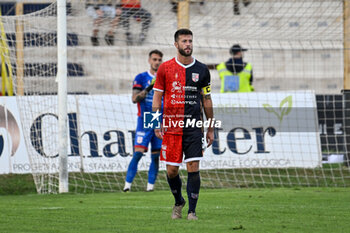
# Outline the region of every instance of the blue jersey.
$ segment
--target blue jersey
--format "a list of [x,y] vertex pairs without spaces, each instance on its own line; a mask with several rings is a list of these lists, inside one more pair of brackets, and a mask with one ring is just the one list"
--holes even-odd
[[[153,75],[148,71],[141,73],[136,76],[133,83],[133,89],[141,90],[141,91],[148,87],[151,83],[152,79],[156,77]],[[144,112],[151,112],[152,110],[152,105],[154,90],[153,92],[153,88],[147,95],[146,98],[141,101],[137,103],[138,107],[138,116],[143,118]]]

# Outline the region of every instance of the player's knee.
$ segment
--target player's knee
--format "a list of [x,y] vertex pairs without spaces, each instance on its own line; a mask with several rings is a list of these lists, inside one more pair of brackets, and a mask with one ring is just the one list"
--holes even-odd
[[145,153],[146,151],[144,148],[140,147],[135,147],[135,152]]
[[138,161],[144,156],[144,153],[142,152],[135,151],[134,155],[133,153],[133,158],[131,159]]
[[170,179],[175,178],[178,174],[178,167],[168,167],[167,170],[167,174]]
[[189,161],[191,162],[187,162],[186,167],[187,165],[187,171],[190,172],[195,172],[199,171],[199,161]]

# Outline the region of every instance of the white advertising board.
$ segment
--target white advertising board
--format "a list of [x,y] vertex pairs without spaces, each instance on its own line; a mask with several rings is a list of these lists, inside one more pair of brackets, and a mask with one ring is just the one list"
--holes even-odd
[[[248,168],[284,168],[288,167],[313,168],[321,165],[321,158],[316,109],[314,92],[305,92],[248,93],[228,94],[213,94],[214,112],[216,119],[222,122],[221,128],[217,129],[214,144],[205,150],[204,157],[201,162],[201,169]],[[133,152],[133,143],[137,117],[137,106],[131,103],[131,95],[99,95],[83,96],[69,96],[68,101],[68,157],[69,172],[79,172],[82,167],[85,172],[115,172],[126,171]],[[53,96],[46,96],[28,97],[24,96],[19,98],[11,97],[0,97],[0,105],[2,109],[0,131],[0,144],[2,148],[0,159],[0,173],[22,173],[41,172],[45,173],[58,172],[58,131],[57,110],[54,106],[41,105],[51,97],[53,103],[57,97]],[[150,161],[149,154],[140,161],[139,170],[148,170]],[[29,104],[35,105],[36,111],[30,114],[21,112],[26,117],[20,117],[19,109],[23,110]],[[160,165],[160,169],[165,169],[164,163]]]

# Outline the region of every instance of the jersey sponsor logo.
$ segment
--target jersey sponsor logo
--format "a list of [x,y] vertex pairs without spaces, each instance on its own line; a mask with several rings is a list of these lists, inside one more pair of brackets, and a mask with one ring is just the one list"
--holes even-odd
[[143,131],[137,131],[136,134],[138,136],[145,136],[145,132]]
[[176,104],[187,104],[194,105],[198,103],[195,101],[186,101],[188,100],[184,101],[180,100],[173,100],[175,99],[171,100],[171,104],[175,105]]
[[193,91],[193,92],[197,91],[197,87],[195,86],[181,86],[183,85],[179,82],[181,81],[175,81],[172,83],[172,87],[171,92],[175,92],[180,94],[184,92],[182,91]]
[[195,86],[185,86],[184,89],[186,91],[197,91],[197,87]]
[[177,94],[173,94],[172,93],[171,98],[183,98],[194,99],[198,97],[195,95],[185,95]]
[[197,73],[192,73],[192,81],[194,82],[198,82],[199,78],[199,74]]
[[182,88],[183,90],[181,83],[178,81],[174,81],[172,84],[172,89],[171,91],[173,92],[182,93]]

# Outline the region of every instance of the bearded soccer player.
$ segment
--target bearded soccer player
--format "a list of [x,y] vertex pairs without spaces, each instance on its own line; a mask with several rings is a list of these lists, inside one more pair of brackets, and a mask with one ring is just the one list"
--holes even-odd
[[152,50],[149,54],[149,58],[150,70],[139,74],[135,78],[133,84],[133,88],[132,101],[138,105],[138,114],[137,127],[135,137],[134,147],[135,151],[128,167],[125,184],[123,191],[126,192],[131,190],[131,185],[137,172],[138,163],[146,151],[147,152],[149,143],[151,143],[151,162],[148,174],[148,181],[146,191],[153,191],[159,168],[159,154],[161,147],[162,141],[156,137],[153,129],[145,129],[143,126],[144,116],[144,112],[152,112],[153,89],[156,73],[162,61],[163,53],[158,50]]
[[213,116],[212,102],[210,94],[210,74],[208,68],[202,63],[198,61],[192,56],[193,44],[193,35],[191,31],[187,29],[179,29],[174,36],[175,42],[174,44],[178,51],[176,57],[163,63],[159,68],[157,72],[157,78],[154,86],[153,107],[153,111],[161,111],[162,96],[164,102],[163,123],[161,129],[155,129],[156,136],[163,139],[160,158],[161,161],[165,161],[167,172],[167,179],[172,193],[175,199],[175,203],[172,213],[172,219],[178,219],[182,218],[182,210],[186,202],[182,195],[181,190],[182,183],[179,174],[179,167],[184,160],[188,171],[187,188],[188,203],[189,207],[187,217],[188,220],[197,220],[196,211],[197,200],[199,196],[200,184],[199,162],[203,156],[205,140],[204,139],[203,128],[196,122],[201,121],[203,124],[202,113],[203,106],[207,120],[210,122],[206,136],[207,147],[211,145],[214,139]]

